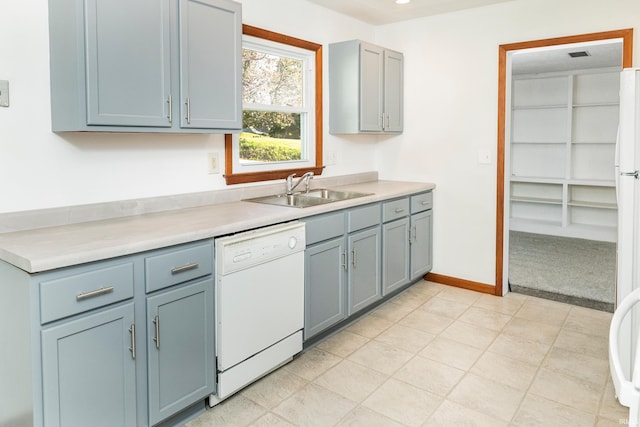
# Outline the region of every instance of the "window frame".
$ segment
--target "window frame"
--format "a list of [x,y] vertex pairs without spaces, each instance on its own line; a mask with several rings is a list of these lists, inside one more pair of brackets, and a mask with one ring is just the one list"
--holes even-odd
[[315,97],[314,102],[315,128],[309,131],[315,135],[315,142],[313,146],[315,150],[315,166],[298,168],[282,169],[277,169],[262,171],[237,173],[233,173],[234,153],[233,149],[234,139],[239,135],[225,134],[225,173],[224,177],[227,185],[271,180],[282,179],[293,173],[300,175],[311,170],[316,175],[321,175],[324,167],[322,163],[323,159],[322,94],[322,45],[263,29],[243,24],[243,34],[246,35],[311,51],[315,53]]

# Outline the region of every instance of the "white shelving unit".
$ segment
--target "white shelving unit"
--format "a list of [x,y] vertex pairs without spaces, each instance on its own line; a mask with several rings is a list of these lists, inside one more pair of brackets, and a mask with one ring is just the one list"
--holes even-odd
[[614,168],[615,147],[619,110],[619,69],[600,69],[548,74],[513,76],[511,125],[510,222],[511,230],[607,241],[616,241],[617,211]]

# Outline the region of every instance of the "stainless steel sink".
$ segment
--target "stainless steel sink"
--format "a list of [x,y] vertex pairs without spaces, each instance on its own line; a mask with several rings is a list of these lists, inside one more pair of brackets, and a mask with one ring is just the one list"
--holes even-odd
[[342,191],[327,189],[314,189],[305,194],[305,196],[318,198],[333,201],[349,200],[352,199],[367,196],[372,194],[370,193],[364,193],[348,191]]
[[319,205],[366,196],[372,193],[364,193],[345,191],[341,191],[326,189],[315,189],[305,193],[294,193],[293,195],[279,194],[249,199],[245,199],[245,201],[261,203],[282,206],[304,208]]
[[289,195],[283,194],[273,195],[249,199],[246,199],[245,201],[261,203],[282,206],[302,208],[320,205],[333,202],[329,200],[316,197],[307,197],[299,193],[297,194]]

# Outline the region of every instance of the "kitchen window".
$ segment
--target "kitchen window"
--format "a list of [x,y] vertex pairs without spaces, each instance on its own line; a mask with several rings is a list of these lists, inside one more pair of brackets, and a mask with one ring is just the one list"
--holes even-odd
[[225,177],[227,184],[243,183],[285,178],[294,172],[299,176],[311,170],[316,175],[322,174],[322,49],[321,45],[243,24],[242,74],[243,78],[243,128],[240,134],[225,135]]

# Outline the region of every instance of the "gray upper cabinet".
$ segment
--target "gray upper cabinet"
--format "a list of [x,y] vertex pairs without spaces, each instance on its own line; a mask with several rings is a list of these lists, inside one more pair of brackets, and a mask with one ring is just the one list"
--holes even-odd
[[400,133],[403,129],[403,54],[358,40],[353,40],[329,45],[330,132],[336,134],[375,133]]
[[49,7],[52,131],[191,132],[211,133],[239,130],[241,126],[241,4],[228,0],[85,0],[49,0]]

